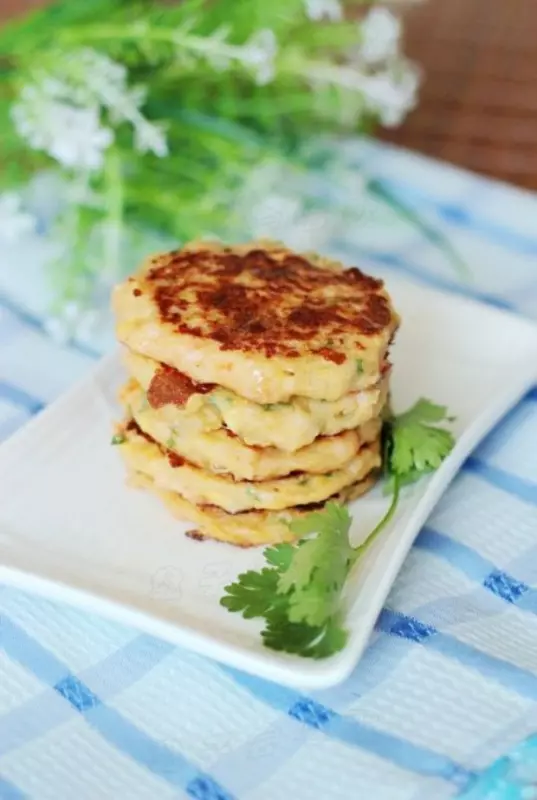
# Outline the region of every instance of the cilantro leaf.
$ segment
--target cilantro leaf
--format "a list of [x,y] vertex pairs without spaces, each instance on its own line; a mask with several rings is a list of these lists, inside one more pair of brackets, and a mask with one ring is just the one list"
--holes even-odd
[[[310,581],[314,572],[323,571],[322,578],[326,583],[338,582],[345,574],[345,566],[351,554],[351,548],[348,540],[351,518],[346,508],[334,502],[328,502],[322,511],[309,514],[290,523],[290,529],[296,535],[301,537],[311,534],[316,534],[315,538],[308,539],[296,551],[290,565],[281,576],[279,583],[279,591],[286,592],[293,587],[298,588],[306,586]],[[326,562],[323,570],[323,561],[330,561],[330,567],[326,570]]]
[[346,509],[334,502],[328,502],[322,512],[315,512],[292,522],[289,528],[298,536],[317,534],[312,538],[308,539],[295,549],[291,563],[282,573],[278,583],[278,593],[290,593],[289,608],[289,619],[293,622],[306,622],[311,625],[321,625],[330,617],[337,606],[348,573],[352,555],[352,549],[348,537],[351,521],[351,517]]
[[281,570],[287,569],[290,565],[293,558],[295,547],[293,544],[283,543],[265,549],[264,555],[267,562]]
[[430,423],[448,420],[446,407],[437,405],[426,399],[420,399],[410,410],[392,419],[388,424],[389,434],[387,472],[400,476],[402,484],[410,483],[420,478],[421,476],[437,469],[454,446],[454,437],[450,431]]
[[420,398],[409,410],[399,415],[396,419],[399,425],[404,425],[410,422],[440,422],[448,419],[447,411],[447,407],[439,405],[425,398]]
[[348,539],[351,517],[346,509],[334,502],[329,502],[322,511],[309,514],[289,524],[295,536],[314,536],[291,544],[280,544],[265,549],[264,556],[269,566],[257,572],[251,571],[241,574],[235,583],[225,587],[226,594],[219,602],[230,611],[241,613],[245,618],[264,617],[267,623],[262,635],[266,647],[315,658],[327,657],[340,650],[346,642],[347,634],[341,625],[337,614],[340,598],[351,564],[353,552]]
[[284,613],[275,613],[268,617],[266,629],[262,632],[263,642],[268,648],[315,659],[326,658],[340,651],[345,646],[348,636],[347,632],[341,626],[339,620],[336,616],[328,618],[322,626],[312,626],[302,623],[291,622]]
[[241,574],[236,582],[224,587],[226,594],[220,599],[220,604],[232,612],[240,612],[247,619],[258,617],[265,617],[269,612],[282,605],[284,601],[277,591],[279,573],[277,569],[264,568],[258,572],[252,570]]

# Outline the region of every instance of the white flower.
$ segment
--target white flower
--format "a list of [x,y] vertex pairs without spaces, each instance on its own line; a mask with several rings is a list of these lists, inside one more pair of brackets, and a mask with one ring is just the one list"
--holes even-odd
[[136,148],[142,153],[151,152],[160,157],[168,155],[168,145],[162,127],[147,120],[140,110],[147,98],[147,89],[142,86],[130,87],[127,82],[128,74],[124,65],[115,62],[107,56],[89,48],[85,48],[76,54],[80,79],[79,92],[87,94],[87,102],[93,100],[108,110],[114,123],[128,122],[133,126]]
[[242,53],[239,57],[243,64],[252,68],[256,82],[260,85],[264,85],[270,82],[273,78],[275,74],[275,59],[278,49],[277,39],[273,31],[269,29],[261,29],[252,36],[242,47]]
[[94,108],[76,108],[63,104],[57,103],[51,109],[51,125],[47,133],[50,137],[49,142],[45,141],[42,148],[49,152],[59,163],[67,167],[90,171],[102,169],[104,160],[104,152],[110,145],[114,138],[111,130],[101,126],[98,110]]
[[102,110],[108,111],[112,125],[127,122],[132,125],[137,149],[141,152],[150,151],[161,157],[167,155],[168,151],[165,135],[161,127],[147,120],[140,110],[146,98],[145,87],[130,87],[127,82],[128,74],[126,67],[89,47],[64,55],[54,74],[44,74],[33,84],[23,88],[19,100],[12,109],[12,116],[18,132],[34,149],[43,150],[64,166],[82,171],[100,170],[104,162],[104,152],[114,140],[113,130],[101,123]]
[[402,62],[397,72],[393,70],[375,74],[368,76],[364,79],[363,90],[365,101],[371,110],[379,116],[381,122],[388,127],[394,127],[401,123],[407,113],[415,107],[417,99],[417,92],[420,80],[419,71],[409,62]]
[[373,64],[390,59],[399,52],[401,37],[401,22],[395,15],[385,8],[372,8],[365,17],[360,26],[361,40],[359,52],[363,61],[368,64]]
[[109,110],[113,119],[117,121],[123,121],[128,120],[137,113],[145,101],[147,93],[145,87],[136,86],[131,88],[127,83],[128,75],[125,67],[99,52],[89,48],[85,48],[69,55],[69,73],[71,77],[72,87],[69,95],[83,105],[97,104]]
[[161,126],[150,122],[143,118],[137,122],[134,128],[135,142],[136,148],[142,153],[151,152],[159,157],[163,157],[167,156],[169,152],[165,134]]
[[7,242],[14,242],[18,240],[25,234],[32,232],[35,228],[35,220],[33,216],[27,212],[23,210],[21,197],[13,192],[7,192],[0,196],[0,238]]
[[128,75],[128,71],[124,64],[115,61],[106,55],[91,48],[83,48],[72,55],[72,60],[78,62],[86,74],[86,83],[96,94],[103,93],[110,87],[114,87],[115,90],[119,92],[124,90],[127,85]]
[[192,35],[182,27],[176,32],[175,41],[178,48],[178,56],[184,61],[190,57],[202,58],[216,70],[221,71],[227,69],[234,63],[241,64],[252,72],[256,81],[260,85],[264,85],[270,82],[275,74],[275,59],[278,49],[277,39],[273,31],[269,29],[262,29],[253,34],[250,39],[241,45],[237,45],[229,42],[229,36],[230,30],[228,26],[221,26],[209,36],[198,36]]
[[24,88],[18,101],[12,109],[12,118],[19,133],[33,149],[45,151],[65,167],[86,170],[101,169],[104,159],[104,152],[113,141],[113,134],[111,130],[101,125],[98,109],[94,107],[82,108],[71,105],[61,100],[54,99],[47,95],[43,87],[31,86]]
[[[355,50],[349,54],[349,61],[342,63],[326,61],[306,62],[299,72],[311,85],[314,91],[327,86],[339,87],[350,93],[340,104],[340,120],[345,123],[356,121],[366,112],[370,111],[378,117],[385,126],[394,126],[400,123],[407,112],[415,107],[420,79],[420,71],[412,62],[400,56],[393,56],[384,64],[374,66],[365,64],[360,53]],[[323,95],[319,92],[320,104],[324,101]],[[331,109],[332,119],[335,112]]]
[[343,19],[343,9],[340,0],[304,0],[306,15],[313,21],[320,21],[325,18],[331,21],[338,21]]
[[[235,51],[241,49],[227,43],[231,30],[229,25],[222,25],[215,29],[209,37],[200,37],[196,40],[200,51],[211,67],[217,71],[224,71],[228,69],[234,57],[237,57]],[[184,25],[179,32],[178,41],[178,45],[181,49],[180,57],[187,66],[189,62],[188,51],[185,49],[183,37],[185,32]],[[194,53],[190,53],[190,56],[195,59]]]

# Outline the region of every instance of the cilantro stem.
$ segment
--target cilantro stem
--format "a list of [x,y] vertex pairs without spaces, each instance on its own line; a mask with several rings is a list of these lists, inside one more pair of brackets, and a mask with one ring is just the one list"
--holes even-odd
[[105,267],[113,277],[118,275],[121,261],[122,240],[122,231],[124,207],[122,168],[121,156],[116,148],[110,148],[106,161],[105,170],[106,195],[107,203],[107,215],[105,231],[103,256]]
[[397,508],[400,494],[400,484],[398,476],[393,476],[393,492],[391,502],[386,512],[366,539],[359,545],[353,549],[351,560],[351,564],[354,564],[365,552],[373,542],[381,531],[383,530],[393,517]]

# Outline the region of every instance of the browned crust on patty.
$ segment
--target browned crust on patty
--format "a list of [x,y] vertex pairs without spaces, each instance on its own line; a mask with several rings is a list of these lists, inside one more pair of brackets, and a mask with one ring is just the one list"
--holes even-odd
[[170,403],[181,407],[186,404],[191,396],[195,394],[207,394],[214,390],[216,384],[208,383],[202,383],[194,381],[187,375],[165,364],[161,364],[152,379],[147,392],[147,399],[150,406],[156,410]]
[[367,346],[367,339],[395,326],[394,313],[381,281],[366,275],[355,267],[345,270],[319,264],[281,248],[264,249],[257,247],[239,252],[226,248],[190,248],[156,256],[140,280],[158,308],[160,320],[172,326],[177,333],[213,340],[221,349],[260,353],[266,357],[279,356],[298,358],[307,353],[319,356],[336,364],[344,363],[349,345],[361,350]]

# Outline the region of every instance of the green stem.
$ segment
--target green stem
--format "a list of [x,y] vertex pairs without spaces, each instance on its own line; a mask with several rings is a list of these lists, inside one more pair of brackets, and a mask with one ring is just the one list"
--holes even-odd
[[[107,24],[99,25],[89,25],[60,32],[59,37],[62,42],[70,45],[74,44],[104,41],[128,41],[145,43],[152,42],[180,47],[199,55],[235,60],[240,62],[244,55],[244,45],[233,45],[212,36],[200,36],[174,28],[152,27],[142,22],[123,26]],[[334,85],[354,91],[360,91],[363,87],[364,79],[356,69],[326,61],[307,58],[295,51],[278,60],[278,71],[323,84]]]
[[354,92],[363,90],[367,78],[353,67],[305,57],[294,51],[279,59],[278,66],[280,72],[300,77],[319,84],[337,86]]
[[152,27],[142,22],[128,25],[88,25],[81,28],[75,28],[59,33],[60,41],[71,44],[113,40],[128,41],[152,42],[182,47],[192,52],[204,55],[214,56],[231,59],[240,59],[243,50],[242,46],[233,45],[212,37],[206,37],[184,32],[179,28]]
[[400,492],[400,485],[398,477],[394,475],[393,482],[393,492],[391,502],[389,507],[384,515],[366,539],[359,545],[353,549],[352,565],[363,555],[380,533],[392,519],[396,511],[399,500]]
[[[177,195],[165,192],[158,194],[150,194],[150,192],[141,188],[140,189],[131,187],[129,191],[128,201],[130,206],[134,201],[138,203],[139,208],[143,208],[149,205],[154,209],[157,208],[169,219],[174,227],[173,235],[181,222],[181,208],[177,202]],[[163,222],[166,228],[165,221],[164,217]]]
[[119,274],[121,259],[121,242],[123,226],[124,200],[124,192],[121,156],[116,148],[110,148],[107,155],[104,174],[107,214],[105,220],[104,243],[103,247],[104,253],[104,267],[110,276],[115,276]]

